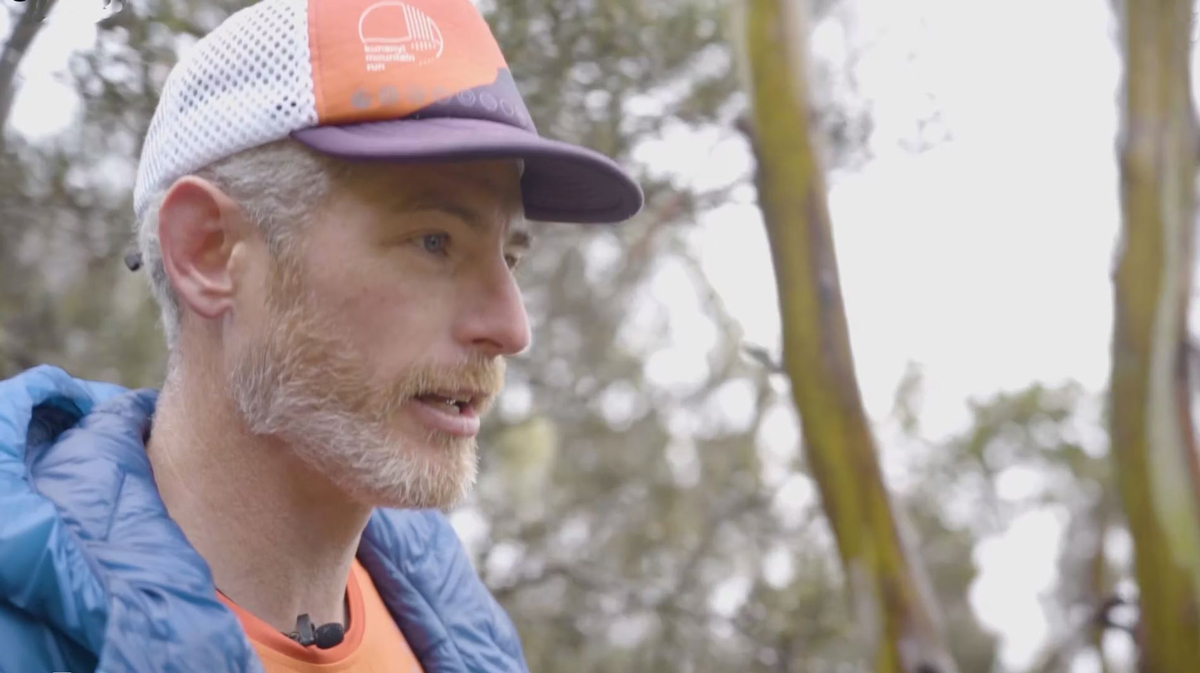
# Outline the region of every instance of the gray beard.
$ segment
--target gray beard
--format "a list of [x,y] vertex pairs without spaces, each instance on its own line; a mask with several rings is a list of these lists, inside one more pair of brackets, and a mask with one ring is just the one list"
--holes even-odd
[[236,355],[229,370],[228,385],[237,410],[252,434],[279,438],[295,455],[355,500],[372,507],[380,507],[447,510],[459,504],[471,490],[478,476],[477,441],[427,431],[422,437],[393,430],[402,398],[371,387],[363,358],[346,347],[342,341],[325,336],[320,324],[295,306],[280,313],[276,313],[262,340]]

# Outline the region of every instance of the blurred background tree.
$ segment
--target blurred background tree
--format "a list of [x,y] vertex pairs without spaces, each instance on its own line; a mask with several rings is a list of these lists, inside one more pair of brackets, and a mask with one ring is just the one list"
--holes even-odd
[[[639,147],[678,123],[743,142],[738,120],[747,113],[730,42],[728,4],[719,0],[480,0],[542,133],[589,145],[641,170],[648,206],[640,218],[618,229],[546,225],[538,233],[538,250],[520,272],[535,335],[532,350],[511,363],[508,389],[484,429],[482,480],[470,503],[452,515],[481,574],[517,622],[534,671],[719,671],[854,672],[871,670],[846,593],[833,536],[819,509],[786,379],[779,372],[777,344],[749,345],[704,273],[690,232],[703,212],[730,201],[754,202],[750,171],[722,186],[698,188],[688,176],[659,177],[637,161]],[[0,172],[0,378],[45,361],[79,376],[137,386],[157,386],[165,364],[157,313],[141,276],[127,272],[120,258],[132,243],[131,188],[142,138],[170,66],[194,41],[247,1],[136,0],[100,23],[95,44],[73,55],[65,80],[82,100],[78,118],[60,134],[34,142],[7,128]],[[962,671],[999,673],[996,638],[982,627],[968,594],[977,572],[972,553],[981,541],[1033,506],[1053,505],[1070,514],[1062,584],[1046,602],[1056,635],[1043,670],[1066,671],[1078,655],[1105,651],[1108,607],[1130,570],[1102,541],[1123,531],[1119,509],[1110,501],[1104,452],[1079,443],[1081,392],[1038,388],[977,404],[973,429],[948,441],[924,441],[918,424],[920,377],[915,370],[898,392],[894,416],[876,422],[895,429],[908,477],[897,490],[947,626],[947,642]],[[864,160],[872,122],[841,62],[813,62],[813,123],[827,167],[852,167]],[[4,65],[13,68],[0,101],[20,95],[19,58],[38,33],[32,24],[6,38]],[[661,283],[671,281],[706,320],[682,327],[671,322]],[[1045,489],[1010,498],[1002,486],[1015,469],[1044,475]],[[671,351],[683,344],[704,354],[685,380],[670,379]],[[838,0],[809,0],[812,26],[844,20]],[[19,26],[25,7],[11,2],[9,27]]]
[[1200,670],[1200,453],[1192,417],[1191,342],[1187,320],[1192,288],[1197,193],[1197,128],[1190,70],[1195,6],[1191,0],[1169,0],[1160,2],[1126,2],[1120,8],[1124,64],[1119,151],[1121,183],[1122,226],[1114,288],[1115,312],[1112,361],[1111,428],[1118,485],[1133,536],[1140,616],[1138,624],[1139,670],[1143,673]]
[[836,541],[861,641],[876,673],[957,673],[957,667],[946,646],[941,608],[933,599],[926,570],[916,551],[921,542],[910,533],[904,508],[897,507],[882,470],[875,436],[865,410],[856,374],[827,197],[827,178],[817,147],[819,137],[810,122],[808,14],[804,0],[750,0],[743,4],[744,48],[751,104],[749,132],[756,162],[756,186],[769,239],[778,290],[783,337],[783,360],[806,441],[808,458]]

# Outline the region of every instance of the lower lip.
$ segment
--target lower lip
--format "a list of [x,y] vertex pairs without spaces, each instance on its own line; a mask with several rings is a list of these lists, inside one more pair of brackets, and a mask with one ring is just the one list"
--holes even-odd
[[480,430],[480,419],[474,412],[474,408],[468,407],[461,412],[451,412],[446,410],[443,404],[427,402],[419,399],[413,399],[404,405],[410,408],[419,421],[434,430],[459,437],[474,437]]

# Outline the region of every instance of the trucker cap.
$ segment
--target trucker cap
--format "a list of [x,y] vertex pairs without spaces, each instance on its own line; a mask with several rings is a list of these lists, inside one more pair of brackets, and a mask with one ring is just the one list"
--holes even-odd
[[589,149],[539,136],[491,30],[471,0],[264,0],[237,12],[196,43],[169,74],[143,146],[134,193],[134,210],[140,221],[153,195],[169,188],[177,179],[238,152],[289,137],[319,152],[354,161],[435,162],[514,158],[523,162],[521,185],[527,219],[579,223],[616,223],[634,216],[643,205],[643,193],[635,181],[611,159]]

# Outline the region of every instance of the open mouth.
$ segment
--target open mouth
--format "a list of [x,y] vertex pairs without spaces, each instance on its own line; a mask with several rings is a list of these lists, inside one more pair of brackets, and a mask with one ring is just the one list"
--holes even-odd
[[415,396],[417,400],[438,408],[448,413],[459,414],[473,414],[477,408],[477,400],[482,399],[481,395],[472,391],[464,391],[460,392],[434,392]]
[[480,411],[488,396],[475,391],[437,391],[414,396],[412,400],[415,404],[408,407],[413,415],[426,427],[439,432],[460,437],[473,437],[479,432],[481,422]]

